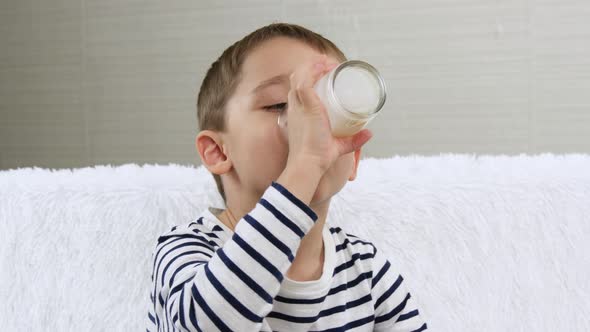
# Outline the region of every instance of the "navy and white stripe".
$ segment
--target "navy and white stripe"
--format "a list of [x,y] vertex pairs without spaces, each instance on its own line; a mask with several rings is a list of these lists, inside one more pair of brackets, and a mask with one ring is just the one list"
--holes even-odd
[[205,213],[198,220],[187,225],[174,227],[168,232],[159,237],[153,256],[152,286],[146,331],[332,331],[360,330],[391,331],[424,331],[427,326],[418,310],[417,303],[407,289],[403,278],[373,244],[333,227],[324,229],[325,263],[323,276],[316,281],[302,283],[291,280],[285,276],[303,237],[315,223],[318,215],[280,184],[273,181],[253,210],[241,219],[232,235],[221,227],[214,215]]

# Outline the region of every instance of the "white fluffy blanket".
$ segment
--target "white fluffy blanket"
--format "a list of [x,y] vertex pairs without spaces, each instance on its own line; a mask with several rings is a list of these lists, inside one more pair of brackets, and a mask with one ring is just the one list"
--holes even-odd
[[[405,277],[433,331],[590,331],[590,155],[497,156],[445,155],[430,157],[417,156],[362,160],[357,180],[349,183],[333,200],[328,222],[371,241],[388,254],[391,262]],[[206,205],[222,206],[212,178],[206,169],[174,165],[127,165],[117,167],[99,166],[91,168],[54,170],[30,168],[0,172],[0,324],[1,331],[142,331],[146,319],[152,251],[158,235],[174,225],[191,222]]]

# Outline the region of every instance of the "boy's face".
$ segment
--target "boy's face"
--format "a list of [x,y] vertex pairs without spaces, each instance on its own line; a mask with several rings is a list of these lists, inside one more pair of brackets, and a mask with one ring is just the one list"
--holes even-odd
[[[290,89],[289,76],[297,66],[310,60],[321,53],[302,42],[284,37],[278,37],[262,43],[248,55],[242,66],[242,77],[232,97],[228,100],[226,117],[227,131],[221,134],[226,157],[232,162],[228,173],[233,173],[225,183],[232,178],[239,185],[240,195],[254,195],[258,200],[270,184],[278,178],[285,168],[288,156],[288,143],[281,133],[277,120],[281,105],[269,110],[264,107],[287,102],[287,95]],[[323,176],[311,202],[311,206],[329,202],[328,199],[341,190],[348,180],[354,180],[360,155],[360,150],[341,156]],[[272,83],[256,89],[261,83],[278,76],[280,77]],[[328,55],[329,62],[340,63],[335,57]]]

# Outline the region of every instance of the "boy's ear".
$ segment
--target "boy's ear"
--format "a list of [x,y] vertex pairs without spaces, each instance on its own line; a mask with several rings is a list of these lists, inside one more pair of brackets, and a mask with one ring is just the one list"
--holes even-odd
[[348,180],[351,181],[355,180],[357,173],[360,157],[362,148],[360,148],[354,151],[353,166],[352,173],[349,178]]
[[232,166],[232,162],[227,156],[223,140],[220,134],[214,131],[208,130],[202,130],[196,137],[196,146],[203,164],[211,173],[218,175],[228,172]]

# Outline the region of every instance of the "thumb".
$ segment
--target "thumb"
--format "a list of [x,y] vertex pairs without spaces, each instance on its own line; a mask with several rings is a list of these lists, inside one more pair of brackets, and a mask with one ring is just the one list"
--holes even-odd
[[372,138],[373,134],[369,129],[364,129],[350,137],[344,137],[338,139],[339,145],[338,151],[340,156],[357,150],[363,146],[367,142]]

